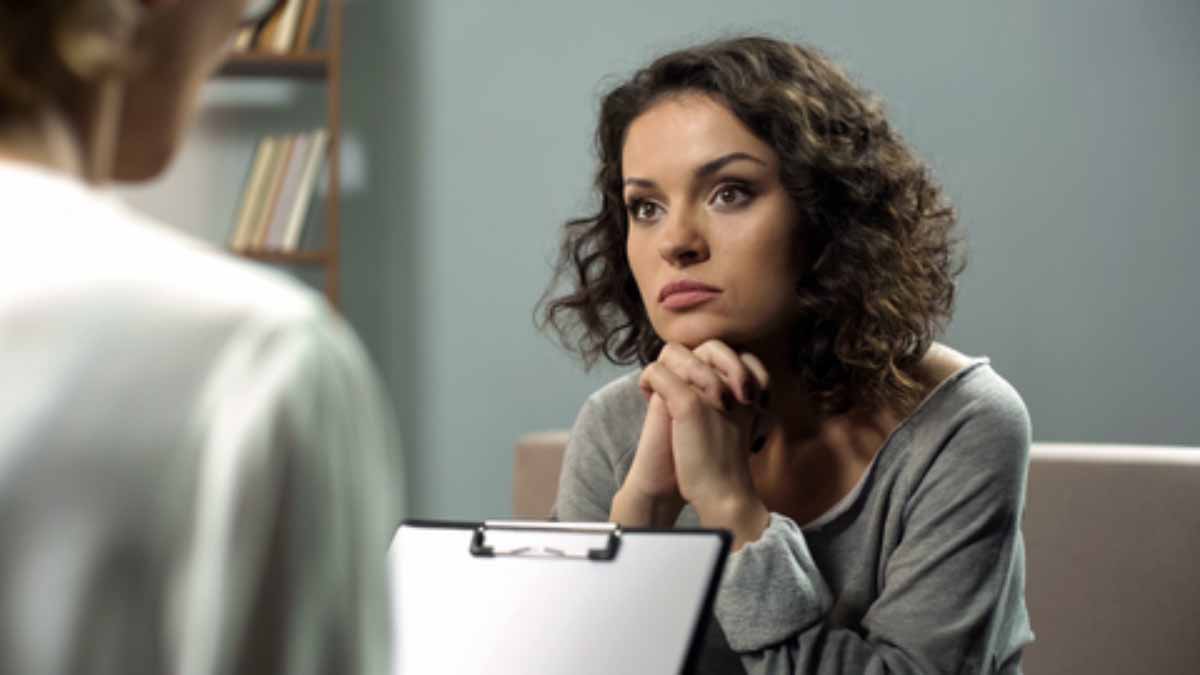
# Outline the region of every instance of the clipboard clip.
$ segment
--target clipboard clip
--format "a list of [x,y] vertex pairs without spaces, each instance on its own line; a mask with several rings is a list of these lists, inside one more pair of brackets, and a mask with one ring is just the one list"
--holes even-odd
[[[622,531],[620,525],[615,523],[561,523],[537,521],[485,521],[475,531],[470,544],[470,554],[476,557],[531,557],[572,559],[602,561],[614,561],[620,546]],[[594,534],[603,533],[608,534],[605,546],[598,548],[588,548],[576,553],[550,546],[522,546],[510,549],[498,550],[493,546],[486,544],[487,532],[500,530],[507,531],[541,532]]]

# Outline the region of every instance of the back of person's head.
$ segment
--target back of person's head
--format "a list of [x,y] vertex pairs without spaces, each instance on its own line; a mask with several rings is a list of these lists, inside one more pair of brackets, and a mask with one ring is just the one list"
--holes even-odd
[[97,179],[142,180],[159,175],[174,155],[198,99],[200,89],[218,63],[247,3],[243,0],[0,0],[0,134],[44,126],[48,115],[60,120],[76,139],[88,166],[103,165]]

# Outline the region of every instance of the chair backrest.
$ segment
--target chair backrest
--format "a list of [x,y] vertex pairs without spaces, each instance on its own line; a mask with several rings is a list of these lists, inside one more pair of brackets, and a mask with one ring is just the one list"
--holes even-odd
[[[1080,673],[1095,675],[1135,673],[1195,674],[1200,667],[1200,448],[1050,444],[1040,443],[1033,446],[1023,531],[1026,547],[1026,598],[1037,639],[1023,657],[1023,670],[1029,675]],[[514,516],[525,518],[546,518],[555,499],[567,432],[555,431],[526,435],[517,442],[514,466]]]
[[555,500],[564,453],[569,432],[557,430],[526,434],[518,440],[515,447],[513,485],[513,516],[522,519],[540,519],[548,517]]
[[1027,564],[1026,597],[1037,641],[1023,655],[1024,671],[1030,675],[1057,673],[1115,674],[1119,673],[1192,674],[1200,672],[1200,500],[1200,448],[1038,444],[1033,449],[1023,529]]

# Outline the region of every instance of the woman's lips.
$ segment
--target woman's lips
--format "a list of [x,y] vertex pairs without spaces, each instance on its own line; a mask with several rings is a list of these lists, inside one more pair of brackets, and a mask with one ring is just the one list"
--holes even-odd
[[674,293],[667,296],[660,304],[665,308],[679,310],[690,308],[706,302],[721,294],[717,291],[707,291],[695,290]]
[[666,285],[660,292],[659,301],[664,308],[678,310],[690,308],[707,302],[720,294],[722,290],[698,282],[688,281],[677,281]]

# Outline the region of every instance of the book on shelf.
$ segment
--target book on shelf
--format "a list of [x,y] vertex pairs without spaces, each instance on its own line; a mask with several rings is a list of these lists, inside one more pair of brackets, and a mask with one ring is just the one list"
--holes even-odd
[[261,210],[261,195],[264,185],[268,179],[277,141],[276,137],[268,136],[261,140],[257,146],[252,164],[244,186],[239,214],[230,241],[231,248],[238,252],[250,250],[250,234]]
[[294,252],[299,249],[306,219],[326,152],[328,135],[327,130],[321,129],[309,133],[267,137],[261,140],[255,152],[245,183],[235,225],[228,244],[235,252],[246,253],[263,251]]
[[311,48],[322,11],[323,0],[285,0],[260,26],[243,28],[235,40],[235,51],[285,54],[306,52]]
[[304,52],[311,48],[314,43],[315,32],[318,25],[323,4],[322,0],[304,0],[304,6],[295,42],[293,48],[293,52]]
[[263,209],[254,224],[254,229],[250,237],[251,248],[255,250],[263,250],[267,248],[266,243],[269,226],[279,206],[283,180],[286,173],[291,159],[296,136],[289,135],[282,138],[280,145],[276,152],[270,171],[270,183],[265,188],[263,199]]
[[236,35],[233,46],[234,52],[245,52],[252,49],[255,36],[257,29],[253,26],[246,26],[239,30]]
[[265,223],[265,232],[260,241],[260,247],[269,250],[284,250],[283,233],[291,210],[290,206],[296,202],[305,158],[306,148],[310,140],[310,135],[302,134],[292,139],[288,159],[285,163],[285,170],[280,173],[278,197],[279,208],[273,209],[269,223]]
[[282,248],[287,251],[295,251],[299,249],[303,233],[303,228],[309,205],[314,192],[323,162],[326,156],[329,136],[325,129],[319,129],[308,139],[302,172],[295,199],[291,203],[291,210],[286,221],[283,233]]

